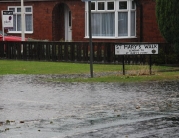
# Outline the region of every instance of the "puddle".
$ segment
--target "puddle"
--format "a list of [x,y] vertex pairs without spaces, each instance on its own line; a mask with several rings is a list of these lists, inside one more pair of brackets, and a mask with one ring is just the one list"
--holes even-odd
[[52,76],[40,75],[7,75],[3,76],[0,76],[0,138],[30,138],[34,137],[43,138],[96,138],[102,137],[105,138],[150,138],[166,138],[170,137],[174,138],[179,136],[179,130],[177,129],[179,126],[179,81],[171,82],[160,82],[138,83],[129,83],[131,84],[123,83],[61,83],[45,82],[43,78],[51,77]]

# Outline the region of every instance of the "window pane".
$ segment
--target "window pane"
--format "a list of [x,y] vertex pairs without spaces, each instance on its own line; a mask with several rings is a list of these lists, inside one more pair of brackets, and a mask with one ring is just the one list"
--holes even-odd
[[92,13],[91,19],[92,21],[92,36],[114,36],[115,34],[115,26],[114,13],[110,12],[112,13]]
[[17,12],[21,12],[21,8],[17,8]]
[[71,11],[69,11],[69,15],[68,24],[70,28],[71,26]]
[[15,8],[9,8],[9,10],[15,12]]
[[118,15],[118,36],[128,36],[128,13],[126,12],[119,12]]
[[32,12],[32,10],[29,6],[28,8],[25,8],[25,12]]
[[26,29],[26,31],[32,31],[32,15],[28,14],[26,15],[25,15]]
[[98,2],[98,10],[104,10],[104,2]]
[[21,31],[21,15],[17,15],[17,30],[15,31]]
[[136,27],[135,22],[135,12],[133,12],[135,11],[131,12],[131,36],[135,36],[135,25]]
[[135,3],[136,2],[132,1],[132,9],[135,9]]
[[127,9],[127,1],[121,1],[123,2],[119,2],[119,9]]
[[107,5],[107,10],[114,10],[114,2],[108,2]]
[[95,2],[91,2],[91,10],[95,10]]

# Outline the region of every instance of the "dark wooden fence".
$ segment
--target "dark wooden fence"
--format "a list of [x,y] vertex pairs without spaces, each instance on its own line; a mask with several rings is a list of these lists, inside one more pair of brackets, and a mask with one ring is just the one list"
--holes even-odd
[[[7,59],[28,60],[50,61],[60,61],[69,62],[89,62],[90,58],[90,49],[89,42],[42,42],[37,41],[17,42],[2,42],[1,40],[0,45],[0,59]],[[94,42],[92,43],[93,47],[93,59],[94,63],[110,63],[119,64],[123,62],[123,56],[119,55],[115,55],[115,49],[114,45],[117,43],[107,42]],[[170,59],[167,57],[171,56],[171,52],[173,55],[173,49],[171,45],[166,43],[158,43],[159,45],[159,54],[157,55],[153,55],[152,58],[153,63],[168,64],[170,64],[170,62],[177,62]],[[125,55],[124,58],[126,64],[148,64],[149,59],[149,55]]]

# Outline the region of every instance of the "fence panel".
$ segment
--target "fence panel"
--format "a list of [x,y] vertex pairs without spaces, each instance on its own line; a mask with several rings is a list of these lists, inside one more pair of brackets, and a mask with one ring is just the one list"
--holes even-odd
[[6,48],[5,45],[6,47],[6,42],[2,41],[0,41],[0,58],[4,58],[6,53]]
[[[0,42],[0,58],[14,59],[25,60],[36,60],[55,61],[76,62],[89,62],[90,60],[90,49],[89,42],[49,42],[31,41],[28,41],[24,42]],[[123,60],[123,56],[125,64],[148,64],[149,60],[149,56],[147,55],[115,55],[115,43],[111,42],[94,42],[92,43],[93,49],[93,62],[98,63],[107,63],[122,64]],[[152,59],[153,63],[162,64],[178,63],[177,55],[174,50],[174,49],[171,44],[165,43],[159,43],[159,54],[157,55],[152,55]]]

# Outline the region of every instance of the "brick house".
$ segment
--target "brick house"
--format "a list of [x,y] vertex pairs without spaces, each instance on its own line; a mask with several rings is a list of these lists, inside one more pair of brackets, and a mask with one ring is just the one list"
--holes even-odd
[[[93,41],[128,42],[164,42],[164,40],[160,34],[156,20],[155,11],[155,0],[101,0],[97,1],[91,1],[91,9],[92,31]],[[89,41],[88,32],[88,2],[83,2],[80,0],[24,0],[25,12],[25,36],[31,38],[40,40],[61,41]],[[4,30],[12,35],[21,35],[21,2],[16,0],[0,0],[0,10],[12,10],[14,14],[14,28],[9,30]],[[1,31],[2,22],[0,16],[0,29]]]

